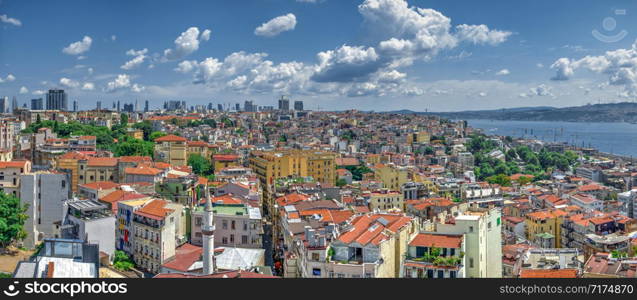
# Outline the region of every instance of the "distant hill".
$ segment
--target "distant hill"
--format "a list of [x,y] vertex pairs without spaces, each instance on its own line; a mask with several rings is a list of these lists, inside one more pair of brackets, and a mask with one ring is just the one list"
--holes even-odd
[[622,122],[637,123],[637,103],[627,102],[621,103],[599,104],[571,107],[559,108],[543,106],[541,107],[526,107],[492,110],[449,112],[415,112],[408,110],[400,110],[387,113],[402,114],[419,114],[436,115],[447,118],[454,119],[480,119],[503,120],[530,121],[556,121],[579,122]]

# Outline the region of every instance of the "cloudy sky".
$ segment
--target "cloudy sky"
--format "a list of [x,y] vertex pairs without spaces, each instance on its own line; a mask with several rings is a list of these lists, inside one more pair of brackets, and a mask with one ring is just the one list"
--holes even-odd
[[274,105],[281,95],[306,102],[306,108],[336,110],[353,108],[378,111],[402,109],[421,111],[450,111],[529,106],[568,106],[602,102],[635,101],[637,93],[637,1],[553,0],[520,1],[312,0],[170,1],[0,0],[0,96],[16,96],[20,104],[41,96],[49,88],[65,88],[73,100],[79,100],[81,108],[93,108],[99,99],[108,106],[116,99],[124,102],[150,100],[151,106],[158,107],[166,100],[185,100],[192,104],[233,103],[252,100],[261,105]]

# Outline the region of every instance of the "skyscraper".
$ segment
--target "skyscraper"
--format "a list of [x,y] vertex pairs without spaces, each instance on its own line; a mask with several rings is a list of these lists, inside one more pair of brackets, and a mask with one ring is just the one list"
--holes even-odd
[[17,97],[16,99],[15,95],[12,100],[12,107],[11,105],[12,112],[15,112],[18,107]]
[[120,102],[118,99],[117,104],[117,112],[118,112],[122,111],[120,109]]
[[147,99],[145,102],[144,112],[148,112],[150,111],[149,106],[149,102]]
[[101,103],[102,105],[101,101],[97,101],[96,108],[96,110],[100,111],[101,109]]
[[223,111],[223,105],[222,104],[218,104],[217,107],[218,111]]
[[68,96],[64,90],[58,89],[52,89],[47,92],[46,109],[49,110],[53,110],[68,111]]
[[43,110],[44,108],[43,99],[41,98],[31,99],[31,110]]
[[287,97],[283,96],[278,100],[278,109],[281,111],[289,111],[290,105],[289,107],[290,101]]
[[73,111],[76,112],[78,111],[78,102],[79,101],[75,100],[73,102]]
[[5,96],[0,99],[0,113],[8,113],[9,111],[9,98],[6,96]]
[[237,103],[235,105],[235,109],[236,111],[240,111],[241,110],[240,105],[241,104]]
[[294,104],[294,110],[297,111],[303,111],[304,109],[304,105],[303,101],[295,101]]
[[244,111],[249,112],[256,112],[256,107],[253,103],[253,101],[246,100],[244,103]]
[[140,111],[139,107],[139,103],[137,99],[136,98],[134,106],[134,110],[135,112],[139,112]]

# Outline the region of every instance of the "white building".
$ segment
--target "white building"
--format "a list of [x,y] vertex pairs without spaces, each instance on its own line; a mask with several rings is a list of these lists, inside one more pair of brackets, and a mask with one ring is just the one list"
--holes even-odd
[[20,177],[20,194],[21,203],[28,206],[26,213],[28,217],[24,226],[27,236],[23,241],[26,248],[33,248],[41,241],[45,238],[55,238],[59,231],[59,225],[63,219],[66,203],[69,198],[70,190],[70,181],[67,175],[62,173],[39,172],[21,175]]
[[440,234],[451,234],[460,235],[464,234],[465,252],[465,276],[468,278],[502,278],[502,244],[501,233],[502,229],[501,212],[498,208],[489,209],[469,208],[469,210],[455,217],[455,224],[436,224],[436,232]]

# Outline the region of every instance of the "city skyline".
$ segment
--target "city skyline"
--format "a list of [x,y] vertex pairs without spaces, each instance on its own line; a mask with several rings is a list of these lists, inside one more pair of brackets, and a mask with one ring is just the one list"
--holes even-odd
[[[70,105],[77,100],[80,109],[95,108],[98,100],[106,107],[115,100],[129,103],[150,101],[150,108],[158,108],[167,100],[187,101],[189,105],[216,103],[243,103],[248,100],[259,106],[273,106],[281,95],[288,95],[291,102],[303,100],[306,109],[343,110],[352,108],[381,111],[404,109],[419,111],[450,111],[546,105],[564,107],[604,101],[633,101],[637,95],[637,34],[629,29],[637,27],[637,19],[629,17],[637,10],[636,4],[586,1],[537,2],[512,5],[502,1],[486,3],[447,3],[440,1],[369,0],[365,1],[250,1],[251,10],[244,10],[246,3],[162,2],[136,1],[132,3],[118,1],[83,3],[79,1],[56,3],[5,0],[0,5],[0,40],[4,46],[0,56],[0,96],[17,97],[20,107],[35,98],[45,98],[48,89],[63,88],[68,94]],[[60,13],[53,27],[44,16],[53,9]]]

